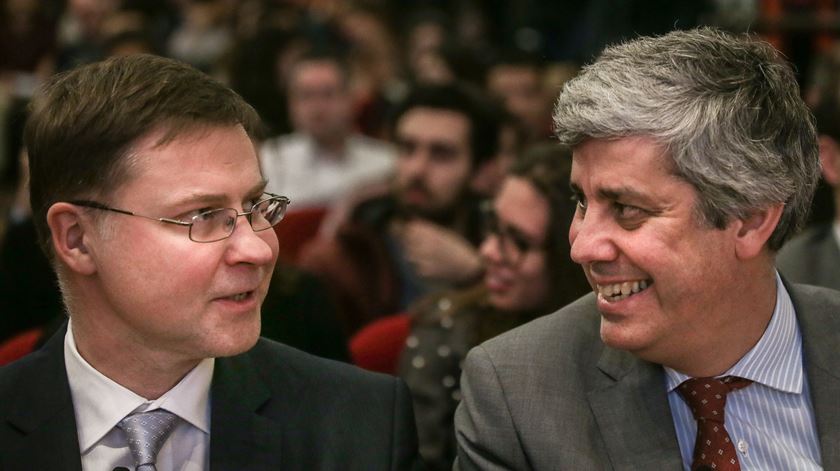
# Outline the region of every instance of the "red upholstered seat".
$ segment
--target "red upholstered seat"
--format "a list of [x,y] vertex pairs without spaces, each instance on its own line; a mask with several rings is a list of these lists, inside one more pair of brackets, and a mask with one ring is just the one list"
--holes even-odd
[[370,323],[358,331],[350,340],[350,352],[353,363],[362,368],[373,371],[395,375],[397,371],[398,361],[410,331],[410,316],[406,313],[384,317]]
[[296,264],[300,250],[303,246],[317,235],[322,221],[328,210],[323,207],[314,207],[295,210],[290,210],[285,216],[284,220],[279,223],[274,229],[279,241],[279,250],[278,257],[281,262],[285,262],[289,264]]
[[43,327],[38,327],[20,333],[8,339],[0,344],[0,367],[21,358],[34,350],[37,343],[41,338],[44,330]]

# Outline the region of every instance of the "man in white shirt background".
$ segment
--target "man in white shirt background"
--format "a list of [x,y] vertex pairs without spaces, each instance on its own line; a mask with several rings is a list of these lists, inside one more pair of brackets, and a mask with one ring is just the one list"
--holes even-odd
[[269,139],[261,145],[260,156],[269,191],[285,194],[295,203],[295,209],[307,207],[328,207],[368,185],[385,182],[393,174],[396,156],[395,149],[388,143],[361,135],[353,129],[353,105],[348,72],[340,57],[320,52],[310,52],[298,59],[290,69],[287,93],[291,119],[295,132]]

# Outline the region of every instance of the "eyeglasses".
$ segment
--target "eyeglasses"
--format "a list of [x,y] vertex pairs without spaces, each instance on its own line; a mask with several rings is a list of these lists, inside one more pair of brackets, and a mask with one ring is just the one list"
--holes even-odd
[[513,266],[519,265],[525,255],[530,252],[536,252],[545,250],[547,244],[543,243],[535,243],[531,241],[523,234],[515,228],[501,224],[490,202],[482,206],[483,223],[485,238],[492,236],[496,238],[498,243],[502,258],[504,261]]
[[202,212],[186,221],[169,218],[152,217],[135,213],[130,211],[114,208],[94,201],[84,200],[69,201],[70,204],[94,209],[110,211],[126,215],[140,217],[164,223],[189,227],[189,239],[195,242],[204,243],[219,241],[231,236],[235,228],[238,217],[245,216],[254,231],[257,232],[266,230],[276,225],[284,218],[290,200],[286,197],[267,193],[268,197],[255,203],[249,211],[240,212],[232,208],[218,208]]

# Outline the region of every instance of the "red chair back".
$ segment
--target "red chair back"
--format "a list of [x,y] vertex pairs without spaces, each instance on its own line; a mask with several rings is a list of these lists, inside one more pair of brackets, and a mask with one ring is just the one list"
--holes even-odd
[[410,331],[410,318],[408,314],[405,313],[384,317],[372,322],[361,329],[352,337],[349,344],[351,357],[354,364],[364,369],[393,375],[397,373],[399,359]]
[[44,334],[44,328],[38,327],[20,333],[0,343],[0,366],[10,363],[34,351],[35,346]]
[[274,229],[279,241],[279,249],[278,258],[281,262],[285,262],[293,265],[297,263],[300,250],[306,243],[315,238],[318,233],[321,224],[328,209],[321,207],[314,207],[289,211],[283,219]]

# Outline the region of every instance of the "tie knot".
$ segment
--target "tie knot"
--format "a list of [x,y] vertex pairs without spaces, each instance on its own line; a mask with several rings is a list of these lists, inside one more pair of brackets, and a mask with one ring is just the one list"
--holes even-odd
[[689,379],[678,386],[678,390],[690,408],[696,420],[709,420],[723,423],[727,394],[735,390],[748,386],[752,381],[747,379],[733,376],[727,376],[720,378],[705,377]]
[[117,426],[125,432],[130,450],[138,469],[149,469],[153,470],[158,452],[173,430],[178,420],[176,415],[161,409],[128,415],[119,422]]

